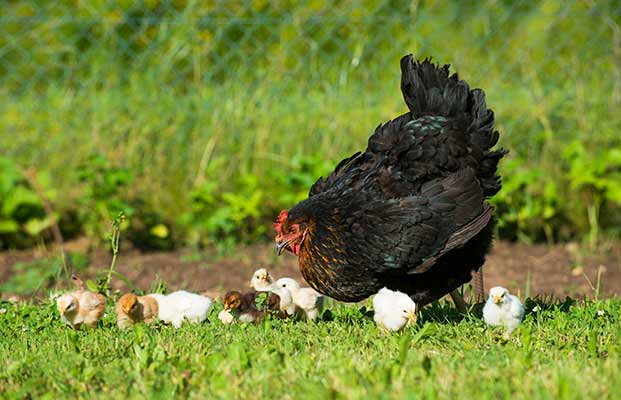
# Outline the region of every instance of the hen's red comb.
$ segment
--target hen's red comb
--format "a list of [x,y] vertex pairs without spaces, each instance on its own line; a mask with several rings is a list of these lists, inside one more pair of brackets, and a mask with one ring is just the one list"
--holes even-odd
[[286,210],[282,210],[279,215],[275,223],[273,223],[274,227],[275,227],[278,234],[281,234],[281,227],[282,223],[288,216],[288,211]]

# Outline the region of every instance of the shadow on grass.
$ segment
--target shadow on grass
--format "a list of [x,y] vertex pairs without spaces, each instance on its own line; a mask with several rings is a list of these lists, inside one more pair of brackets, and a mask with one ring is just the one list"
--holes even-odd
[[[467,314],[461,314],[451,303],[436,301],[420,310],[420,314],[423,320],[444,323],[460,323],[464,318],[473,317],[482,319],[483,308],[486,303],[483,302],[471,304]],[[527,298],[524,302],[525,315],[534,314],[544,311],[554,311],[568,313],[570,309],[577,302],[574,298],[567,297],[563,300],[559,299],[555,299],[551,296],[537,296],[534,298]]]

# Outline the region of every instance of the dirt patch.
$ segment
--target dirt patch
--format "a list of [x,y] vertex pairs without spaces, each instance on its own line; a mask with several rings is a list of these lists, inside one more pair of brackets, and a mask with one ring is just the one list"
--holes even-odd
[[[524,296],[529,285],[530,295],[593,297],[599,271],[601,278],[600,293],[602,297],[619,296],[621,292],[621,243],[610,245],[596,253],[586,252],[574,244],[564,245],[529,245],[517,243],[497,242],[484,267],[485,288],[500,285]],[[275,277],[289,276],[301,280],[296,258],[289,254],[277,258],[270,243],[241,248],[229,256],[218,256],[210,252],[198,252],[187,250],[145,253],[130,249],[122,249],[117,262],[117,270],[138,288],[148,290],[156,279],[161,279],[170,290],[185,289],[193,291],[205,291],[215,297],[228,290],[247,288],[253,271],[261,267],[268,268]],[[13,274],[12,267],[15,263],[45,256],[46,251],[38,250],[0,253],[0,282],[4,282]],[[86,270],[81,272],[82,278],[92,278],[108,266],[111,256],[106,250],[97,250],[89,253],[90,265]],[[84,241],[67,244],[68,251],[85,251]],[[112,287],[123,292],[130,289],[122,280],[115,279]],[[3,293],[4,298],[10,294]]]

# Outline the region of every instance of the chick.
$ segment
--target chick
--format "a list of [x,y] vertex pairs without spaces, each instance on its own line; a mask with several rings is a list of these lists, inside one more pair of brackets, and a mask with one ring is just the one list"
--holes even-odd
[[57,307],[63,321],[68,325],[76,329],[83,323],[91,327],[95,328],[98,321],[104,313],[106,300],[104,296],[100,294],[85,290],[78,290],[73,292],[64,294],[57,299]]
[[254,272],[249,286],[257,291],[268,291],[272,290],[275,286],[272,278],[268,271],[264,268],[260,268]]
[[257,306],[257,299],[262,293],[253,290],[244,294],[238,291],[231,291],[227,293],[224,298],[224,312],[237,317],[240,322],[260,322],[263,318],[266,312],[275,312],[281,315],[280,306],[280,297],[273,292],[269,292],[260,310]]
[[297,310],[296,305],[293,300],[292,294],[290,290],[282,287],[274,283],[272,278],[268,271],[264,268],[262,268],[255,271],[250,282],[250,287],[259,292],[265,292],[269,291],[277,294],[280,299],[280,311],[287,316],[291,316],[295,315]]
[[159,307],[157,299],[153,295],[137,296],[132,293],[128,293],[120,297],[116,308],[117,318],[117,324],[120,329],[124,329],[136,323],[142,322],[151,323],[157,320],[158,318]]
[[376,294],[373,300],[374,314],[374,320],[379,327],[387,331],[399,331],[407,325],[411,323],[415,323],[417,318],[416,313],[416,304],[407,294],[397,291],[390,290],[384,287]]
[[311,288],[301,288],[298,282],[291,278],[282,278],[275,282],[277,286],[290,291],[293,302],[301,311],[304,316],[310,320],[315,320],[323,308],[324,297]]
[[483,316],[486,324],[492,326],[502,326],[506,327],[505,337],[507,337],[518,327],[524,316],[524,309],[522,304],[518,297],[510,294],[506,288],[497,286],[490,289],[489,296],[483,309]]
[[171,323],[175,328],[179,328],[185,319],[194,323],[204,322],[207,318],[208,312],[214,302],[211,298],[181,290],[183,291],[177,291],[167,295],[156,295],[159,306],[158,316],[160,320],[166,323]]

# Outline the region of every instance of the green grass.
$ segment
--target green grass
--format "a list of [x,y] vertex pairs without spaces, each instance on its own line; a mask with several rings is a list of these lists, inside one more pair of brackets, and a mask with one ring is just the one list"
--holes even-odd
[[[74,331],[62,325],[53,305],[2,305],[7,311],[0,316],[0,390],[3,398],[39,397],[44,398],[169,398],[174,395],[192,398],[413,398],[466,398],[489,399],[507,398],[550,399],[620,398],[621,300],[613,300],[559,303],[528,314],[520,327],[508,341],[503,340],[501,331],[484,327],[482,320],[469,316],[460,320],[448,303],[439,303],[424,309],[417,325],[399,334],[384,334],[355,306],[336,305],[332,310],[333,320],[314,323],[268,320],[259,325],[221,325],[215,317],[217,306],[211,313],[212,322],[196,326],[184,325],[179,331],[167,326],[138,326],[127,332],[118,331],[109,313],[95,330]],[[535,303],[527,301],[527,309],[532,309]]]

